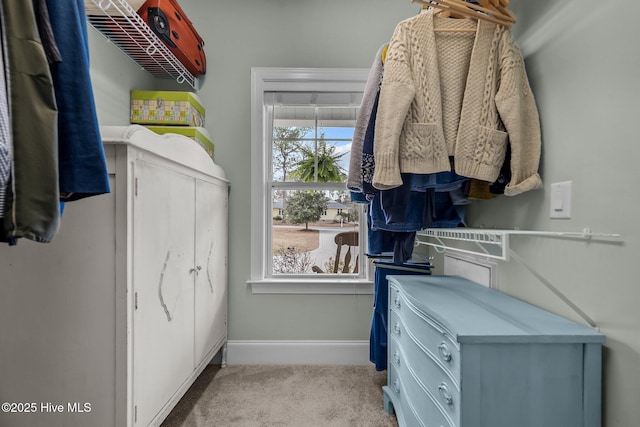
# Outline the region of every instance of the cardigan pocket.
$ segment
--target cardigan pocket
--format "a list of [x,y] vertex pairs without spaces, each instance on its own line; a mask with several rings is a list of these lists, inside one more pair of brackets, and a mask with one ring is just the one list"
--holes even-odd
[[508,133],[498,130],[489,128],[482,126],[478,126],[478,139],[474,151],[475,160],[480,164],[493,167],[502,167],[506,155],[508,140]]

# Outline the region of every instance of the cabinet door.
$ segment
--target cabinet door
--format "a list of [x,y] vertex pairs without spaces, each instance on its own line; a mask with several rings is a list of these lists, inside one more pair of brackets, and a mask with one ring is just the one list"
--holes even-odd
[[228,234],[227,227],[228,209],[227,205],[228,187],[225,183],[215,183],[196,180],[196,263],[198,270],[195,288],[195,364],[198,365],[211,351],[226,338],[227,330],[227,268],[226,263]]
[[134,293],[133,338],[133,385],[135,424],[146,426],[156,415],[190,375],[193,370],[194,348],[193,342],[194,330],[193,304],[194,298],[194,253],[195,179],[163,165],[137,161],[134,166],[135,174],[133,212],[133,289]]

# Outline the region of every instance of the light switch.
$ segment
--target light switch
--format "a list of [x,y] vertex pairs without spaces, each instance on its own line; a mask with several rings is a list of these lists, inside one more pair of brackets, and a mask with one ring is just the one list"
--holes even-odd
[[571,197],[572,181],[563,182],[555,183],[551,184],[550,216],[553,219],[571,219]]
[[554,212],[562,212],[563,208],[563,200],[564,196],[563,191],[560,190],[562,189],[555,189],[552,193],[552,207]]

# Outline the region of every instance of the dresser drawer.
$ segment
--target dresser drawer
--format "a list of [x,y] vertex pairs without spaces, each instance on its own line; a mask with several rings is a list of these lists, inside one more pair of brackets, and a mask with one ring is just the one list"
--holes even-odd
[[391,297],[389,303],[389,318],[388,323],[389,335],[397,335],[396,327],[396,323],[401,320],[406,329],[415,337],[415,341],[420,342],[420,347],[441,365],[455,380],[459,385],[460,377],[460,354],[458,345],[451,334],[427,316],[417,311],[402,295],[397,289],[392,288],[390,293]]
[[399,366],[389,366],[388,373],[388,377],[389,381],[388,385],[394,398],[394,407],[397,401],[402,408],[403,416],[405,423],[400,425],[409,427],[414,426],[439,427],[456,427],[456,425],[441,409],[421,386],[410,371],[406,367],[406,360],[402,359]]
[[389,297],[388,305],[389,309],[393,309],[399,313],[400,313],[403,306],[402,301],[401,293],[397,287],[390,285],[389,288],[389,294],[388,299]]
[[388,371],[388,384],[386,388],[388,394],[391,399],[396,416],[399,425],[409,427],[418,426],[425,426],[425,424],[419,420],[415,411],[407,399],[408,393],[403,382],[398,376],[398,372],[391,368]]
[[400,371],[407,373],[416,380],[429,397],[456,425],[460,422],[460,387],[443,368],[417,345],[400,323],[401,333],[389,339],[389,364]]

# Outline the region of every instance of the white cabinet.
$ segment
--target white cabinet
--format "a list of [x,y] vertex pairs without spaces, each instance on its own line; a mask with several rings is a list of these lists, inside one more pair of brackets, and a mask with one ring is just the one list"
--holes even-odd
[[[0,426],[136,426],[159,425],[213,356],[227,343],[227,209],[228,185],[223,172],[196,143],[180,136],[159,136],[139,126],[102,128],[112,190],[110,194],[67,204],[60,231],[53,243],[46,245],[21,241],[16,248],[0,247],[0,322],[6,326],[0,334],[0,401],[35,403],[38,410],[31,413],[0,413]],[[46,404],[63,405],[64,411],[53,414],[46,411]],[[89,404],[90,410],[79,413],[71,409]]]
[[[227,219],[228,205],[227,198],[228,190],[226,186],[217,185],[204,181],[197,181],[196,186],[196,197],[199,201],[196,212],[196,267],[195,306],[195,354],[196,360],[202,360],[223,337],[226,339],[227,325],[227,296],[226,287],[217,284],[227,284],[227,262],[228,228]],[[202,197],[209,194],[214,197]],[[201,270],[200,266],[207,266]]]

